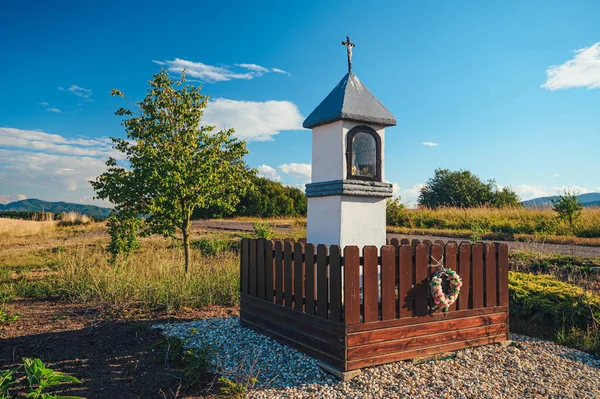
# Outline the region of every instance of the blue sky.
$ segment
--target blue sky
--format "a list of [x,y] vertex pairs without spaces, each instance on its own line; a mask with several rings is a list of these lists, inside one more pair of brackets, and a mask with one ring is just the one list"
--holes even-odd
[[0,3],[0,80],[0,203],[25,197],[90,203],[93,193],[86,181],[102,172],[105,158],[112,153],[107,137],[124,137],[116,111],[124,102],[108,94],[114,86],[136,101],[143,97],[150,77],[162,67],[174,71],[187,66],[190,78],[212,97],[204,119],[219,126],[234,127],[240,137],[248,140],[248,163],[269,177],[297,186],[309,180],[311,135],[299,125],[346,73],[346,54],[341,42],[348,34],[355,44],[353,71],[398,119],[398,125],[386,130],[386,179],[396,184],[403,200],[414,204],[419,188],[437,168],[468,169],[485,179],[494,178],[500,186],[512,186],[524,199],[551,194],[569,186],[580,192],[600,191],[600,23],[600,2],[594,1],[544,1],[282,2],[156,2],[4,1]]

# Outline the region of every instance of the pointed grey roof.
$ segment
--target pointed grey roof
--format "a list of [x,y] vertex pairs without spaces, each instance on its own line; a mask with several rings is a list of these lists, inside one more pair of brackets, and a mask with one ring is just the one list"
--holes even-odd
[[306,119],[302,126],[309,129],[340,120],[351,120],[370,123],[385,126],[392,126],[396,125],[396,119],[359,80],[357,76],[351,72],[346,75],[331,92],[315,109]]

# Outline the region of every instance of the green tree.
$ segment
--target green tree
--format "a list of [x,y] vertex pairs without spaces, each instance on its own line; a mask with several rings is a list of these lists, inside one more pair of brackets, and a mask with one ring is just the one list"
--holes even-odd
[[426,185],[422,188],[418,199],[419,205],[431,208],[443,206],[452,206],[464,208],[482,206],[493,206],[497,207],[516,206],[520,205],[519,198],[513,190],[506,187],[499,190],[494,179],[483,181],[478,177],[467,170],[452,171],[448,169],[436,169],[434,176],[427,181]]
[[387,199],[386,204],[386,224],[389,226],[399,226],[403,225],[407,218],[405,210],[405,205],[401,203],[401,196],[396,197]]
[[583,209],[583,204],[578,198],[578,194],[566,189],[561,196],[551,199],[553,210],[558,213],[558,218],[568,223],[571,233],[573,233],[575,224],[580,217]]
[[[114,149],[122,153],[127,162],[123,167],[112,156],[107,162],[107,171],[91,182],[98,198],[108,200],[115,204],[115,212],[132,217],[144,215],[144,225],[140,234],[161,234],[167,237],[174,237],[177,230],[182,233],[185,256],[185,272],[187,273],[190,261],[190,233],[192,212],[197,208],[203,209],[213,207],[232,210],[239,201],[239,196],[250,185],[253,172],[244,162],[244,157],[247,153],[246,143],[235,138],[233,129],[214,131],[214,126],[203,125],[201,119],[209,98],[202,94],[200,87],[185,84],[185,71],[179,81],[172,80],[166,71],[162,70],[149,81],[150,86],[144,99],[136,104],[129,101],[135,110],[120,108],[115,113],[125,118],[122,123],[125,128],[127,139],[113,138]],[[114,96],[125,97],[121,91],[113,89],[110,93]]]

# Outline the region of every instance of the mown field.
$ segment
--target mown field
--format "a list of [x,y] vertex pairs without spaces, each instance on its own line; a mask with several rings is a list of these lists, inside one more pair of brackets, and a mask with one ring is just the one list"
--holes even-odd
[[600,245],[600,207],[584,208],[572,231],[568,224],[558,218],[557,213],[550,209],[508,208],[449,208],[434,209],[388,209],[388,231],[404,234],[440,235],[465,238],[534,241],[545,241],[551,243],[567,244]]

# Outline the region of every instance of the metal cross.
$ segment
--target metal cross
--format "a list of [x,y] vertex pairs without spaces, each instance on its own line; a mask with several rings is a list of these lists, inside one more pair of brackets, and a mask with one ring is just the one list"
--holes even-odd
[[348,62],[348,72],[351,73],[352,71],[352,48],[355,47],[355,44],[350,42],[350,39],[348,35],[346,41],[347,42],[342,42],[342,45],[346,46],[347,50]]

